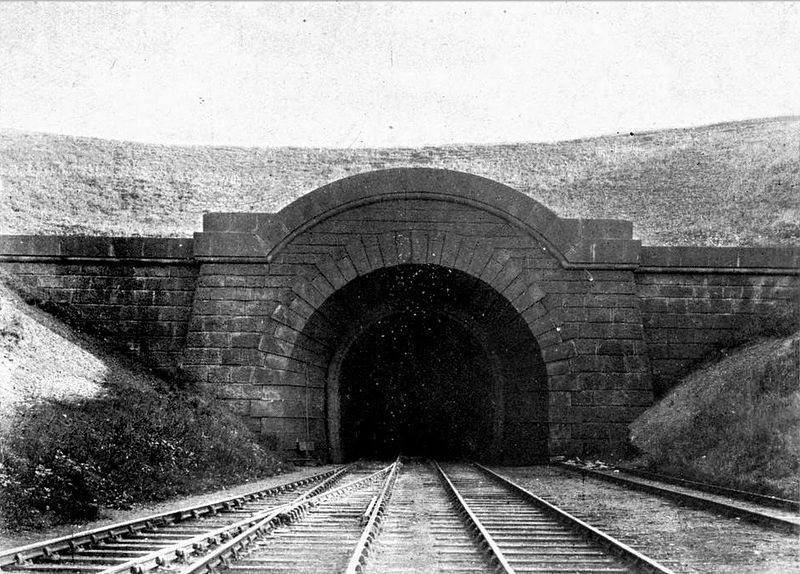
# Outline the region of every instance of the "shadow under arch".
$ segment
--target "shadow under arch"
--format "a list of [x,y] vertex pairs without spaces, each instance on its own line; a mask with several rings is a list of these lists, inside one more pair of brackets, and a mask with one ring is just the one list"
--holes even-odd
[[539,345],[524,320],[507,299],[482,280],[456,269],[429,264],[404,264],[376,270],[354,279],[330,295],[308,320],[294,352],[295,358],[321,367],[325,373],[325,417],[329,459],[338,462],[360,455],[392,456],[391,449],[439,457],[471,457],[490,462],[527,463],[547,458],[548,430],[547,375]]

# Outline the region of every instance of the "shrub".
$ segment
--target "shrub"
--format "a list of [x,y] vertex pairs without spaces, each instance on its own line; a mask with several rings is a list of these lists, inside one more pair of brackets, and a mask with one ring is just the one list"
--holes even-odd
[[0,452],[0,505],[8,524],[22,528],[36,528],[51,524],[96,518],[102,505],[124,507],[135,501],[152,501],[274,474],[280,462],[256,443],[253,436],[240,420],[199,393],[126,385],[96,399],[75,401],[49,401],[34,406],[16,419],[16,432]]

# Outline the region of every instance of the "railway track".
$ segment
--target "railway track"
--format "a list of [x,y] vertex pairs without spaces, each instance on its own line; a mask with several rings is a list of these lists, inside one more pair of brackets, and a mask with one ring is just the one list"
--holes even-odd
[[[1,569],[18,572],[36,571],[140,574],[155,568],[175,574],[205,574],[229,571],[233,574],[257,574],[337,572],[348,574],[375,572],[392,574],[435,573],[544,572],[548,573],[615,574],[670,571],[619,542],[576,519],[480,465],[424,463],[410,460],[404,467],[397,461],[387,466],[364,464],[321,476],[301,487],[287,488],[281,496],[259,497],[262,505],[236,509],[250,514],[243,520],[235,520],[224,506],[206,515],[160,523],[154,518],[133,532],[124,532],[125,524],[110,528],[115,534],[90,542],[61,541],[26,558],[31,549],[18,549],[2,556]],[[66,542],[66,550],[54,550]]]
[[206,504],[125,522],[0,552],[0,569],[7,572],[31,573],[35,572],[68,573],[80,572],[110,574],[133,572],[141,574],[210,545],[214,545],[230,538],[265,514],[300,497],[312,496],[331,487],[350,470],[348,466],[307,477],[293,482]]
[[729,488],[711,484],[688,480],[677,477],[628,467],[616,466],[615,469],[625,474],[656,482],[664,483],[726,497],[731,499],[754,503],[764,507],[769,507],[800,514],[800,501],[787,499],[769,495]]
[[669,570],[609,536],[552,505],[505,478],[482,466],[446,465],[438,468],[451,496],[459,502],[462,508],[461,512],[483,540],[482,545],[488,548],[494,563],[500,571],[512,573],[532,572],[553,574],[560,573],[587,574],[603,573],[616,574],[643,572],[668,574]]
[[442,482],[441,477],[434,465],[410,460],[403,468],[394,487],[383,527],[374,556],[369,563],[368,571],[384,574],[455,572],[466,574],[481,574],[495,571],[488,556],[476,543],[476,539],[459,513],[459,505],[452,500]]
[[590,469],[572,464],[560,463],[556,467],[586,476],[673,500],[685,505],[706,510],[711,510],[725,515],[743,519],[753,523],[795,534],[800,533],[800,515],[797,510],[797,502],[711,486],[672,478],[669,484],[662,476],[649,473],[634,473],[624,470],[620,472]]
[[398,473],[400,465],[399,459],[392,464],[374,472],[366,470],[350,473],[345,484],[282,507],[231,540],[187,567],[179,570],[179,574],[198,574],[206,572],[236,570],[237,574],[258,573],[277,573],[360,572],[378,533],[390,490]]

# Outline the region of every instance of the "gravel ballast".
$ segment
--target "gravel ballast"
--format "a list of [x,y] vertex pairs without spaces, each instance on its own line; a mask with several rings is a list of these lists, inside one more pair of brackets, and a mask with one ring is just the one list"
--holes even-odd
[[795,536],[702,510],[685,507],[666,499],[621,487],[554,468],[553,467],[500,467],[495,470],[540,497],[598,528],[678,573],[697,574],[729,574],[746,572],[750,574],[784,574],[800,573],[800,540]]

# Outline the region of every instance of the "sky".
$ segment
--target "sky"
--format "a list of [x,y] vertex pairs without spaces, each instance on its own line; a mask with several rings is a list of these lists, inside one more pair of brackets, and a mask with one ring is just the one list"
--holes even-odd
[[132,3],[61,3],[1,2],[0,7],[0,127],[156,143],[336,147],[412,146],[463,143],[542,142],[800,113],[800,2],[487,3],[404,2]]

